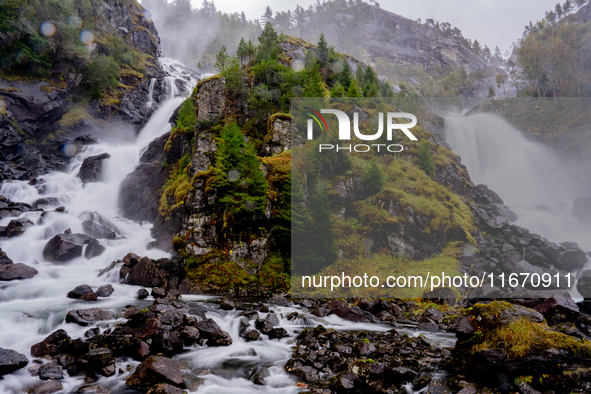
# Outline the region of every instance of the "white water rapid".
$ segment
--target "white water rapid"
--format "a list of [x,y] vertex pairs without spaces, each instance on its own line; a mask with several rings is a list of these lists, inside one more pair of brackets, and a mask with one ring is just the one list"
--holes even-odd
[[[181,77],[192,89],[197,80],[188,80],[187,74],[176,70],[177,61],[164,58],[160,61],[170,75],[167,79],[168,97],[155,112],[133,142],[101,143],[85,147],[74,157],[66,171],[50,173],[39,178],[39,184],[33,186],[24,181],[4,182],[0,188],[0,194],[14,201],[31,203],[40,198],[55,198],[54,203],[42,206],[47,210],[42,218],[41,212],[27,212],[20,215],[36,224],[19,236],[0,240],[0,248],[16,263],[23,263],[35,268],[39,273],[31,279],[0,282],[0,348],[12,349],[30,357],[30,345],[41,341],[50,333],[60,328],[65,329],[73,339],[81,336],[89,328],[63,322],[68,310],[89,308],[88,303],[67,298],[66,293],[83,283],[94,287],[110,282],[116,290],[110,297],[102,299],[90,306],[118,310],[133,302],[138,287],[118,284],[118,273],[98,277],[98,273],[112,262],[130,252],[155,258],[164,257],[168,254],[157,249],[149,249],[151,224],[129,221],[119,216],[118,199],[120,182],[138,165],[141,153],[152,140],[170,130],[169,117],[185,98],[177,89],[174,80]],[[44,260],[42,250],[50,238],[69,229],[74,233],[82,233],[82,221],[92,215],[118,233],[117,239],[99,241],[107,248],[102,254],[89,260],[84,257],[77,258],[65,264],[57,265]],[[84,159],[105,152],[112,156],[103,162],[102,181],[85,184],[76,176]],[[0,393],[18,392],[36,381],[25,368],[0,380]],[[65,393],[82,384],[82,378],[64,379]],[[5,226],[15,217],[0,219],[0,225]],[[65,206],[65,213],[60,213],[52,210],[59,206]]]
[[575,165],[568,163],[550,148],[540,143],[527,140],[521,132],[501,118],[490,114],[478,114],[467,116],[450,116],[446,118],[445,138],[467,168],[473,183],[484,184],[497,193],[518,217],[516,224],[558,243],[565,241],[577,242],[581,248],[587,252],[591,251],[591,229],[573,215],[573,204],[576,197],[591,197],[591,189],[587,178]]

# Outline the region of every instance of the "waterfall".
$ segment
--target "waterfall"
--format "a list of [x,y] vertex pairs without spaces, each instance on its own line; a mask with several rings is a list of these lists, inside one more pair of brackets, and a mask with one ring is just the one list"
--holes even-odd
[[154,87],[156,82],[156,78],[152,78],[150,83],[149,90],[149,96],[147,104],[146,104],[148,108],[150,108],[152,107],[154,103],[153,98]]
[[[20,217],[26,218],[36,224],[21,235],[12,238],[0,240],[0,246],[15,263],[24,263],[40,271],[34,278],[0,283],[0,348],[12,349],[29,356],[31,345],[44,339],[51,332],[63,327],[73,338],[81,337],[88,328],[63,322],[65,315],[69,310],[93,307],[120,309],[133,302],[138,287],[118,284],[118,275],[98,277],[98,273],[113,261],[121,258],[130,252],[153,258],[168,257],[166,252],[148,247],[149,242],[153,240],[150,233],[151,223],[139,223],[122,218],[119,213],[118,198],[120,183],[138,164],[142,152],[153,139],[169,131],[171,127],[168,121],[173,112],[183,101],[174,82],[176,78],[183,78],[189,89],[196,85],[197,80],[190,80],[173,66],[169,59],[160,59],[169,74],[167,79],[170,83],[168,97],[158,108],[134,141],[113,143],[105,142],[85,147],[73,157],[65,172],[53,172],[40,177],[36,186],[24,181],[4,182],[0,187],[0,194],[14,201],[31,203],[40,198],[51,198],[52,203],[44,204],[45,212],[25,212]],[[100,239],[101,244],[106,248],[102,254],[89,260],[82,256],[60,266],[44,260],[43,249],[50,238],[69,229],[74,233],[83,233],[82,221],[89,219],[102,223],[117,233],[116,239]],[[98,287],[106,282],[111,282],[116,291],[110,296],[90,305],[82,301],[67,298],[66,294],[78,285],[85,284]],[[103,174],[100,182],[83,184],[77,176],[84,159],[105,152],[112,156],[103,161]],[[31,377],[26,368],[0,380],[0,393],[19,391],[39,378]],[[63,381],[66,393],[82,383],[80,377]],[[0,226],[6,226],[14,217],[0,219]],[[59,206],[65,206],[65,212],[61,213],[52,210]],[[152,79],[150,91],[155,83]]]
[[500,117],[489,114],[478,114],[467,116],[450,116],[446,118],[445,132],[447,141],[466,167],[474,184],[485,184],[499,195],[510,208],[518,215],[517,224],[543,236],[554,242],[575,241],[584,251],[591,251],[591,229],[572,214],[574,201],[578,197],[591,197],[591,190],[584,174],[579,168],[560,157],[555,151],[543,144],[526,139],[523,134]]

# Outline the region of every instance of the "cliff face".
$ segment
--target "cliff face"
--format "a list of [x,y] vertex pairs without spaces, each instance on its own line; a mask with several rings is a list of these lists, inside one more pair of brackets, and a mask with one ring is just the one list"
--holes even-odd
[[[158,80],[153,98],[156,103],[163,97],[160,91],[165,74],[157,61],[160,54],[160,41],[153,24],[141,6],[134,1],[93,0],[84,14],[80,13],[80,35],[58,19],[51,22],[56,34],[41,37],[50,48],[58,48],[44,60],[47,68],[41,71],[35,68],[32,58],[19,69],[10,60],[15,46],[31,33],[19,25],[19,20],[9,21],[10,31],[3,33],[0,42],[3,64],[13,64],[12,68],[5,68],[0,75],[0,141],[1,179],[29,179],[53,169],[62,168],[68,158],[62,151],[63,145],[83,134],[91,134],[100,139],[107,132],[121,133],[125,131],[134,132],[141,128],[152,110],[147,105],[150,84],[153,77]],[[107,65],[115,67],[114,82],[110,81],[109,90],[101,87],[94,91],[90,74],[96,59],[111,59]],[[97,61],[94,73],[100,78],[105,69]],[[30,12],[33,24],[38,16],[34,11],[26,10],[23,2],[21,13]],[[91,37],[83,46],[79,40],[88,31]],[[68,31],[70,35],[63,37],[59,35],[63,31]],[[64,55],[65,47],[72,50]]]
[[[404,17],[365,3],[360,3],[350,8],[333,12],[327,12],[319,13],[312,19],[305,22],[302,26],[291,30],[290,34],[300,37],[308,41],[315,42],[320,33],[324,33],[328,42],[333,44],[337,50],[357,57],[364,61],[372,61],[380,57],[401,65],[421,66],[428,69],[453,65],[459,67],[463,67],[469,72],[488,67],[486,62],[480,57],[454,39],[447,37],[433,27],[419,23]],[[351,49],[356,47],[362,49],[361,53],[351,53]]]

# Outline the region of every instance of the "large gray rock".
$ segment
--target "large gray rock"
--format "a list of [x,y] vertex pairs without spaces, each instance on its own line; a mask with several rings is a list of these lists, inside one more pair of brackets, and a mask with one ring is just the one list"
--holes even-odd
[[26,356],[17,352],[13,350],[0,348],[0,376],[8,374],[13,372],[26,366],[28,362],[28,360]]
[[104,247],[95,239],[85,234],[75,234],[67,232],[65,233],[56,235],[47,243],[43,251],[44,258],[55,263],[64,263],[81,256],[84,246],[88,245],[85,252],[86,258],[91,258],[99,255],[104,251]]
[[263,142],[260,152],[261,156],[271,156],[282,152],[286,150],[290,150],[292,144],[291,137],[292,133],[291,126],[291,119],[286,116],[274,116],[269,119],[269,131]]
[[139,365],[133,374],[126,380],[126,384],[132,388],[140,390],[146,390],[151,388],[160,383],[166,383],[178,387],[182,387],[184,383],[179,364],[169,358],[165,357],[151,356]]
[[221,119],[225,108],[225,97],[224,93],[225,89],[225,78],[216,76],[204,81],[199,85],[196,97],[198,120],[201,121],[212,121]]
[[123,283],[145,287],[161,287],[164,283],[164,279],[155,263],[147,257],[142,257],[129,271],[126,277],[123,281]]
[[75,323],[81,326],[87,326],[96,322],[104,320],[109,320],[114,319],[115,316],[114,313],[107,310],[96,308],[88,308],[90,309],[73,310],[68,312],[66,316],[66,323]]
[[15,264],[0,265],[0,281],[6,281],[22,279],[27,279],[31,278],[39,272],[37,270],[22,263],[18,263]]
[[5,252],[0,249],[0,266],[2,265],[6,265],[13,264],[13,261],[7,256]]
[[81,166],[78,174],[77,175],[82,181],[83,183],[96,182],[100,179],[102,171],[103,165],[103,160],[110,158],[110,154],[106,153],[103,153],[98,155],[92,156],[85,159]]
[[142,156],[140,164],[122,181],[119,192],[119,204],[124,217],[133,220],[154,222],[158,215],[159,195],[160,190],[167,178],[167,174],[162,165],[164,161],[164,147],[171,133],[167,133],[151,142],[147,149]]
[[23,233],[27,228],[35,225],[31,221],[25,218],[21,218],[19,219],[11,220],[6,227],[6,236],[10,238],[10,237],[14,237],[19,235]]

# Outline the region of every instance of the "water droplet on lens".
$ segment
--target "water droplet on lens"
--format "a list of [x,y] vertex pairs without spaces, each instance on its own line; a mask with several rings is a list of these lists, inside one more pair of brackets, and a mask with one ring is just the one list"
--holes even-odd
[[234,169],[233,169],[229,171],[228,171],[227,175],[228,179],[230,182],[234,182],[238,180],[240,176],[240,172],[238,170]]
[[76,15],[71,15],[68,21],[69,25],[75,28],[79,28],[82,24],[82,22],[81,18]]
[[245,208],[247,211],[251,211],[254,210],[255,207],[253,202],[249,201],[246,201],[245,204]]
[[302,71],[305,67],[305,63],[303,60],[297,59],[292,59],[290,63],[291,68],[295,71],[297,72]]
[[94,40],[94,36],[92,32],[85,30],[80,33],[80,39],[83,43],[87,45],[92,43]]
[[43,22],[40,27],[40,31],[44,36],[49,37],[54,35],[56,30],[56,28],[53,23],[49,22]]
[[331,70],[335,73],[339,73],[343,71],[344,67],[344,66],[343,62],[339,61],[334,61],[330,66]]
[[71,157],[75,156],[78,152],[78,145],[75,143],[70,142],[63,145],[63,152],[66,157]]

